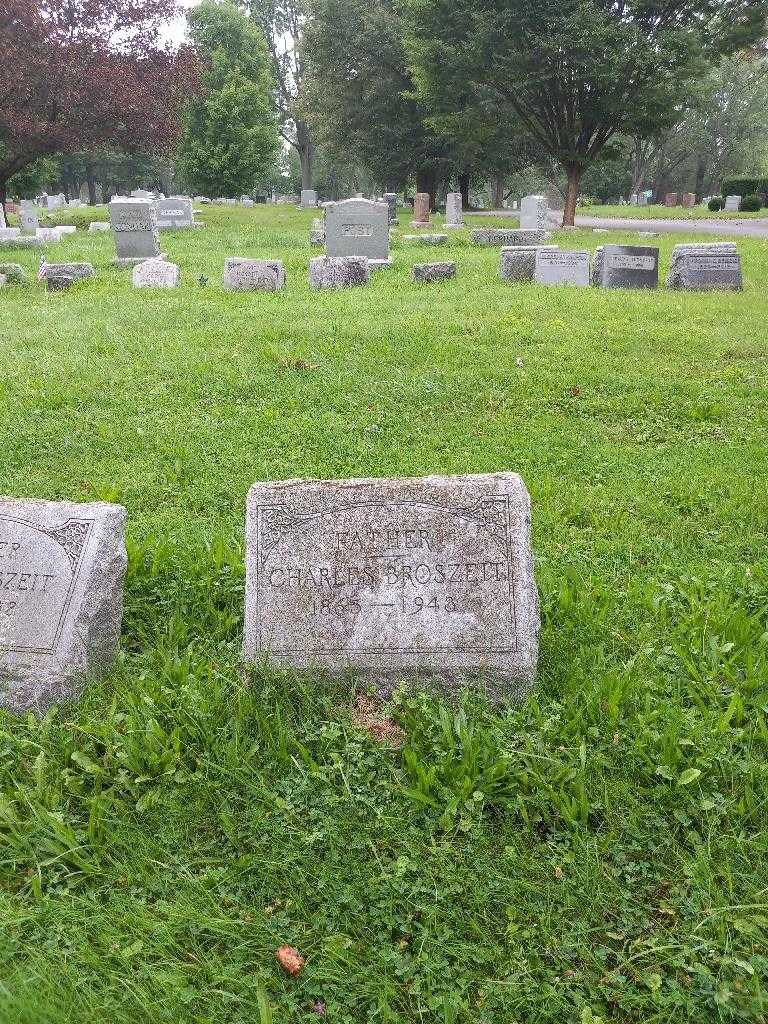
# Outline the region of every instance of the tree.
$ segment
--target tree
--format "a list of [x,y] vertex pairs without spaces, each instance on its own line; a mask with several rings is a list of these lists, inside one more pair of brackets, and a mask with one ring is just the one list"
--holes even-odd
[[124,0],[119,4],[100,0],[4,0],[0,12],[0,201],[4,201],[8,179],[42,157],[109,144],[126,150],[165,151],[173,149],[180,130],[180,102],[196,87],[197,65],[188,47],[174,52],[159,47],[158,27],[173,13],[173,0]]
[[415,176],[418,189],[434,197],[440,175],[452,171],[454,146],[450,140],[439,136],[425,121],[428,111],[414,95],[415,84],[408,70],[401,17],[391,0],[313,0],[312,17],[306,31],[307,52],[311,54],[307,101],[313,128],[330,151],[353,163],[363,163],[375,180],[391,190],[403,186]]
[[280,123],[280,134],[287,143],[296,150],[300,161],[302,189],[313,188],[313,169],[315,146],[305,112],[305,88],[304,31],[307,19],[306,0],[246,0],[253,18],[264,32],[271,58],[276,94],[276,101]]
[[254,190],[274,167],[278,149],[278,132],[272,101],[272,81],[266,44],[262,32],[229,0],[205,0],[188,14],[190,36],[207,65],[203,78],[203,94],[190,103],[185,116],[185,129],[179,152],[179,169],[188,186],[198,192],[231,196]]
[[662,126],[676,120],[676,98],[721,54],[732,53],[761,37],[765,30],[768,0],[541,0],[533,5],[527,0],[404,0],[410,12],[409,50],[419,89],[426,102],[439,104],[470,86],[475,95],[475,104],[490,120],[512,111],[535,140],[560,163],[568,179],[563,224],[573,224],[580,180],[585,170],[617,134],[643,134],[650,125]]

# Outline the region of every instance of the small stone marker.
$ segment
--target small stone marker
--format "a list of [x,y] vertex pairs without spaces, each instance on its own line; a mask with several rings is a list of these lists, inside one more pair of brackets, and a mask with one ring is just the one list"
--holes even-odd
[[116,197],[108,205],[111,226],[115,236],[117,258],[115,262],[118,266],[131,266],[148,259],[161,257],[155,203],[147,199]]
[[[42,248],[44,244],[42,240],[35,236],[22,236],[17,230],[16,233],[6,237],[4,232],[0,232],[0,247],[5,248]],[[8,231],[13,231],[16,229],[5,229]]]
[[521,478],[512,472],[468,476],[256,483],[249,493],[247,511],[247,565],[244,658],[249,662],[270,661],[299,670],[317,669],[340,673],[350,670],[386,687],[405,679],[429,678],[450,688],[477,681],[494,697],[515,698],[529,688],[535,677],[538,652],[539,611],[530,537],[530,499]]
[[370,279],[370,270],[367,259],[363,257],[348,257],[344,256],[336,257],[321,256],[310,259],[309,267],[309,285],[315,289],[328,289],[343,288],[367,285]]
[[396,225],[398,221],[397,214],[397,209],[398,197],[396,193],[387,192],[389,193],[384,193],[383,200],[387,203],[389,212],[389,226]]
[[428,226],[430,219],[430,194],[421,192],[415,195],[413,207],[413,219],[411,222],[411,227],[417,227]]
[[451,279],[456,277],[456,263],[451,261],[420,264],[415,264],[412,269],[412,280],[417,283],[432,283],[438,281]]
[[694,193],[682,193],[680,197],[680,205],[685,208],[691,208],[695,207],[696,203],[696,197]]
[[678,193],[668,193],[665,197],[665,201],[664,205],[667,207],[676,207],[678,204]]
[[2,202],[0,202],[0,229],[5,229],[7,226],[7,224],[4,207]]
[[539,248],[535,260],[534,281],[539,284],[552,285],[565,285],[581,287],[588,287],[590,283],[590,254],[586,251],[563,251],[555,249],[543,249]]
[[149,200],[152,200],[154,197],[154,193],[150,191],[143,189],[138,189],[131,191],[130,198]]
[[93,221],[89,223],[88,233],[94,233],[105,232],[109,231],[111,226],[108,222],[100,221]]
[[36,231],[36,236],[42,243],[60,243],[64,235],[58,227],[48,228],[40,228],[38,227]]
[[549,205],[545,196],[539,195],[528,195],[521,200],[520,213],[520,228],[542,231],[546,229],[548,221]]
[[159,230],[178,229],[188,229],[194,227],[194,217],[191,197],[173,197],[160,200],[155,203],[157,219],[157,226]]
[[743,285],[741,259],[734,243],[723,242],[719,243],[679,244],[674,246],[666,286],[675,290],[741,290]]
[[59,232],[61,236],[75,234],[77,230],[76,226],[72,225],[59,225],[54,229]]
[[120,634],[126,561],[124,533],[126,511],[120,506],[100,503],[80,504],[4,498],[0,500],[0,706],[18,714],[32,709],[42,714],[50,705],[74,698],[86,677],[107,669],[114,658]]
[[225,260],[224,278],[223,283],[225,289],[233,291],[266,291],[271,292],[283,289],[287,280],[283,262],[279,260],[265,260],[230,257]]
[[152,288],[171,289],[177,287],[179,283],[180,271],[178,265],[165,260],[153,259],[142,262],[134,267],[132,275],[132,283],[134,288]]
[[41,278],[45,280],[47,289],[49,292],[66,290],[79,281],[94,277],[95,273],[93,265],[89,263],[45,263],[41,271]]
[[492,228],[488,229],[472,229],[471,234],[471,241],[476,244],[492,246],[508,246],[539,245],[551,238],[551,232],[538,229],[515,229]]
[[387,204],[361,199],[350,199],[325,205],[325,233],[326,255],[330,257],[348,256],[365,257],[374,265],[390,265],[389,242],[389,209]]
[[20,285],[25,283],[26,279],[26,273],[23,267],[16,263],[0,263],[0,273],[5,277],[8,284]]
[[537,253],[543,250],[558,250],[558,245],[548,245],[544,246],[515,246],[501,248],[500,275],[503,280],[517,283],[533,281],[534,277]]
[[446,205],[445,228],[452,229],[464,227],[462,197],[460,192],[447,193],[446,200]]
[[5,228],[0,228],[0,241],[9,241],[21,237],[21,229],[17,227],[7,227]]
[[448,234],[428,233],[417,235],[402,235],[402,242],[412,242],[418,244],[433,246],[446,244],[448,240]]
[[659,252],[658,248],[647,246],[606,245],[597,249],[594,258],[592,278],[593,285],[607,288],[654,289],[658,287],[658,268]]
[[739,212],[740,206],[742,199],[743,198],[739,195],[726,196],[724,208],[725,212]]
[[22,200],[18,215],[20,227],[23,232],[29,232],[35,235],[39,229],[39,222],[37,210],[34,204],[27,200]]
[[318,200],[317,191],[310,189],[304,189],[301,191],[300,204],[303,208],[313,208],[317,206]]

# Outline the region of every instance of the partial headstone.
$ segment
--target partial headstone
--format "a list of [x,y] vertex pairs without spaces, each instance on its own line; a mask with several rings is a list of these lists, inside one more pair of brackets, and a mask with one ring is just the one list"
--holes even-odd
[[267,260],[230,257],[225,260],[225,266],[223,283],[225,289],[235,291],[277,291],[284,288],[286,280],[284,265],[281,260]]
[[304,189],[301,191],[300,204],[303,208],[313,208],[317,206],[318,199],[316,191],[311,189]]
[[491,228],[487,229],[472,229],[471,234],[471,241],[476,244],[490,246],[505,246],[540,245],[551,238],[551,232],[538,229],[512,229]]
[[108,669],[114,658],[120,637],[126,560],[124,536],[126,511],[120,506],[100,503],[83,504],[0,498],[0,705],[13,713],[43,712],[53,705],[75,699],[86,679]]
[[731,195],[726,197],[724,208],[725,212],[739,212],[742,196]]
[[711,290],[741,290],[743,285],[741,259],[734,243],[728,242],[717,243],[679,244],[674,246],[666,286],[671,289],[704,291]]
[[45,280],[48,292],[66,290],[78,281],[94,277],[95,273],[93,265],[89,263],[44,263],[40,273],[40,278]]
[[652,289],[658,288],[658,273],[659,249],[655,247],[640,246],[606,245],[595,250],[592,274],[592,285],[608,288]]
[[659,232],[649,231],[638,231],[638,237],[643,238],[655,238],[660,236]]
[[155,202],[146,199],[136,198],[115,197],[108,205],[111,226],[115,236],[117,258],[115,262],[119,266],[131,266],[149,259],[161,256]]
[[0,201],[0,229],[4,229],[7,227],[7,223],[3,204]]
[[159,230],[174,229],[186,229],[194,227],[194,218],[191,197],[173,197],[156,201],[155,206],[157,218],[157,226]]
[[[23,236],[19,234],[4,237],[5,232],[0,232],[0,247],[5,248],[16,248],[35,249],[43,247],[44,243],[41,239],[35,236]],[[14,229],[5,229],[11,231]]]
[[1,273],[0,274],[0,288],[2,288],[6,286],[8,280],[7,276]]
[[20,285],[25,283],[26,279],[26,274],[24,269],[21,265],[14,263],[0,263],[0,273],[5,277],[8,284]]
[[310,230],[310,245],[315,246],[325,246],[325,223],[323,218],[314,218],[312,226]]
[[460,228],[464,226],[462,196],[460,192],[447,193],[446,200],[446,205],[445,228]]
[[397,204],[398,198],[396,193],[387,192],[389,193],[384,193],[383,200],[387,203],[389,215],[389,226],[396,225],[398,221],[397,214]]
[[640,193],[638,196],[638,206],[644,207],[648,205],[648,196],[644,193]]
[[171,289],[177,287],[179,283],[180,271],[177,265],[166,260],[156,259],[149,259],[133,267],[132,282],[134,288],[150,288]]
[[536,254],[534,276],[534,281],[539,284],[552,285],[566,285],[582,287],[588,287],[590,283],[590,255],[588,251],[563,251],[555,249],[539,249]]
[[417,283],[430,283],[455,278],[456,274],[456,263],[451,261],[444,262],[415,264],[412,269],[412,280]]
[[387,204],[361,199],[351,199],[330,204],[325,207],[326,254],[330,257],[343,256],[364,257],[374,265],[389,265],[389,213]]
[[501,249],[500,270],[500,275],[503,280],[516,283],[533,281],[535,270],[537,254],[541,251],[550,251],[559,249],[557,245],[547,245],[545,246],[521,246],[505,247]]
[[418,235],[402,235],[402,242],[411,242],[431,246],[442,245],[447,243],[448,239],[448,235],[435,233],[427,233]]
[[0,241],[9,242],[20,237],[21,235],[21,229],[18,227],[8,227],[4,228],[0,228]]
[[403,680],[427,682],[453,689],[467,684],[481,686],[492,698],[517,698],[530,687],[536,676],[540,620],[530,532],[530,498],[521,478],[512,472],[468,476],[256,483],[249,493],[247,509],[247,562],[244,655],[248,663],[270,662],[300,671],[351,672],[386,690]]
[[335,257],[321,256],[310,259],[309,269],[309,285],[315,289],[327,289],[344,288],[365,285],[370,281],[370,270],[367,258],[340,256]]
[[74,234],[77,232],[77,227],[73,225],[58,225],[55,230],[58,230],[61,235],[64,236]]
[[37,210],[34,204],[24,199],[21,203],[18,216],[20,226],[22,231],[36,234],[39,229],[39,222]]
[[680,205],[685,208],[691,208],[695,207],[696,203],[696,197],[694,193],[683,193],[680,197]]
[[201,205],[207,205],[211,204],[211,199],[207,197],[203,196],[196,196],[193,201]]
[[152,200],[154,199],[154,192],[143,189],[133,190],[130,194],[130,198]]
[[520,210],[520,228],[541,231],[546,229],[548,222],[549,205],[546,197],[541,195],[530,195],[522,198]]
[[88,232],[93,233],[106,232],[110,230],[110,226],[109,222],[99,221],[92,221],[89,225]]
[[251,208],[255,206],[255,202],[251,198],[247,197],[241,200],[241,205],[245,208]]
[[50,227],[42,228],[38,227],[36,231],[36,236],[42,243],[59,243],[65,235],[58,227]]
[[664,205],[667,207],[676,207],[678,204],[678,193],[668,193],[665,197],[665,201]]
[[413,219],[411,222],[411,227],[420,227],[429,225],[430,215],[430,194],[421,192],[415,195],[413,206]]

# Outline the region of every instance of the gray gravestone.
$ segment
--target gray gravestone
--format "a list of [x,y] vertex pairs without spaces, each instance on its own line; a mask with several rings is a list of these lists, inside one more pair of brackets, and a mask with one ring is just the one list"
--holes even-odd
[[318,201],[317,192],[311,189],[304,189],[301,191],[300,204],[303,208],[313,208],[317,206]]
[[384,193],[383,200],[387,203],[389,214],[389,225],[397,225],[397,204],[398,198],[396,193]]
[[39,228],[39,222],[37,210],[34,204],[29,201],[22,201],[18,214],[20,227],[23,232],[28,232],[36,234]]
[[20,237],[21,235],[21,229],[17,227],[8,227],[4,228],[0,228],[0,242],[10,242]]
[[[6,237],[4,233],[0,233],[0,247],[5,248],[42,248],[44,243],[41,239],[35,236],[22,236],[19,234]],[[7,229],[8,232],[14,229]]]
[[7,223],[5,215],[5,211],[2,202],[0,202],[0,229],[4,229],[7,227]]
[[533,281],[534,277],[537,253],[541,250],[558,250],[558,245],[547,245],[545,246],[521,246],[505,247],[501,249],[500,270],[500,276],[504,280],[516,283]]
[[370,269],[368,261],[365,257],[337,257],[320,256],[311,259],[309,267],[309,285],[314,289],[330,289],[343,288],[367,285],[370,279]]
[[130,196],[131,198],[152,200],[154,197],[154,193],[150,191],[143,189],[139,189],[131,191]]
[[666,285],[669,289],[682,290],[741,290],[743,285],[740,256],[734,243],[723,242],[719,243],[678,244],[673,249]]
[[512,472],[468,476],[256,483],[249,493],[247,512],[247,568],[244,656],[249,663],[267,660],[299,670],[320,669],[339,674],[349,669],[387,687],[407,678],[430,677],[450,687],[478,680],[492,696],[516,697],[534,682],[538,652],[539,613],[530,535],[530,499],[521,478]]
[[544,230],[547,226],[549,206],[546,197],[541,195],[530,195],[522,198],[520,209],[520,229]]
[[726,196],[724,210],[727,212],[738,212],[739,210],[742,198],[740,195]]
[[155,204],[151,199],[116,197],[108,205],[110,221],[115,237],[117,258],[115,262],[120,266],[129,266],[161,255],[159,241]]
[[286,278],[283,261],[259,260],[229,257],[225,260],[224,281],[224,288],[233,291],[277,291],[285,287]]
[[489,229],[475,229],[471,231],[471,241],[476,244],[494,246],[510,246],[539,245],[551,238],[551,232],[537,229],[512,229],[493,228]]
[[158,230],[171,229],[185,229],[194,227],[194,217],[191,197],[175,197],[160,200],[155,203],[157,219]]
[[44,228],[37,228],[35,235],[41,242],[48,243],[57,243],[61,241],[64,236],[64,234],[59,227],[48,227]]
[[180,271],[178,265],[165,260],[153,259],[142,262],[134,267],[132,277],[133,288],[152,288],[171,289],[177,287],[179,283]]
[[110,225],[108,222],[100,221],[92,221],[89,225],[88,232],[93,233],[106,232],[110,230]]
[[412,269],[412,280],[417,283],[430,283],[455,278],[456,274],[456,262],[442,262],[423,264],[415,264]]
[[463,209],[461,193],[453,192],[447,194],[446,201],[446,207],[445,228],[458,228],[463,227]]
[[387,204],[361,199],[351,199],[340,202],[328,204],[325,209],[326,254],[331,257],[342,256],[364,257],[375,264],[388,264],[390,260],[389,253],[389,210]]
[[16,263],[0,263],[0,272],[6,279],[8,284],[16,284],[20,285],[25,283],[26,279],[26,273],[23,267]]
[[447,243],[449,236],[445,234],[429,233],[418,235],[402,235],[402,242],[413,243],[430,246],[443,245]]
[[555,249],[538,249],[535,260],[534,281],[539,284],[554,285],[566,285],[582,287],[588,287],[590,283],[590,254],[586,251],[563,251]]
[[597,249],[595,253],[592,276],[593,285],[609,288],[654,289],[658,287],[658,272],[659,252],[658,248],[647,246],[606,245]]
[[66,290],[78,281],[95,277],[95,271],[93,265],[89,263],[46,263],[41,267],[40,278],[46,280],[47,291],[57,291]]
[[2,498],[0,502],[0,705],[17,714],[31,709],[43,713],[49,706],[75,697],[85,678],[108,668],[115,656],[121,626],[126,557],[124,540],[125,508],[102,503],[82,504]]

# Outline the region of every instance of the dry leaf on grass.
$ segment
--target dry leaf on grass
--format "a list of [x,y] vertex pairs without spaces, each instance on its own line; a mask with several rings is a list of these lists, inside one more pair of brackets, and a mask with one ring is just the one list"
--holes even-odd
[[405,732],[394,720],[384,715],[374,700],[367,696],[358,693],[355,699],[352,715],[352,721],[356,728],[364,730],[376,741],[380,743],[386,743],[394,747],[401,747],[405,741]]
[[282,968],[293,977],[297,977],[305,964],[305,960],[295,948],[287,945],[282,945],[276,952],[276,957]]

